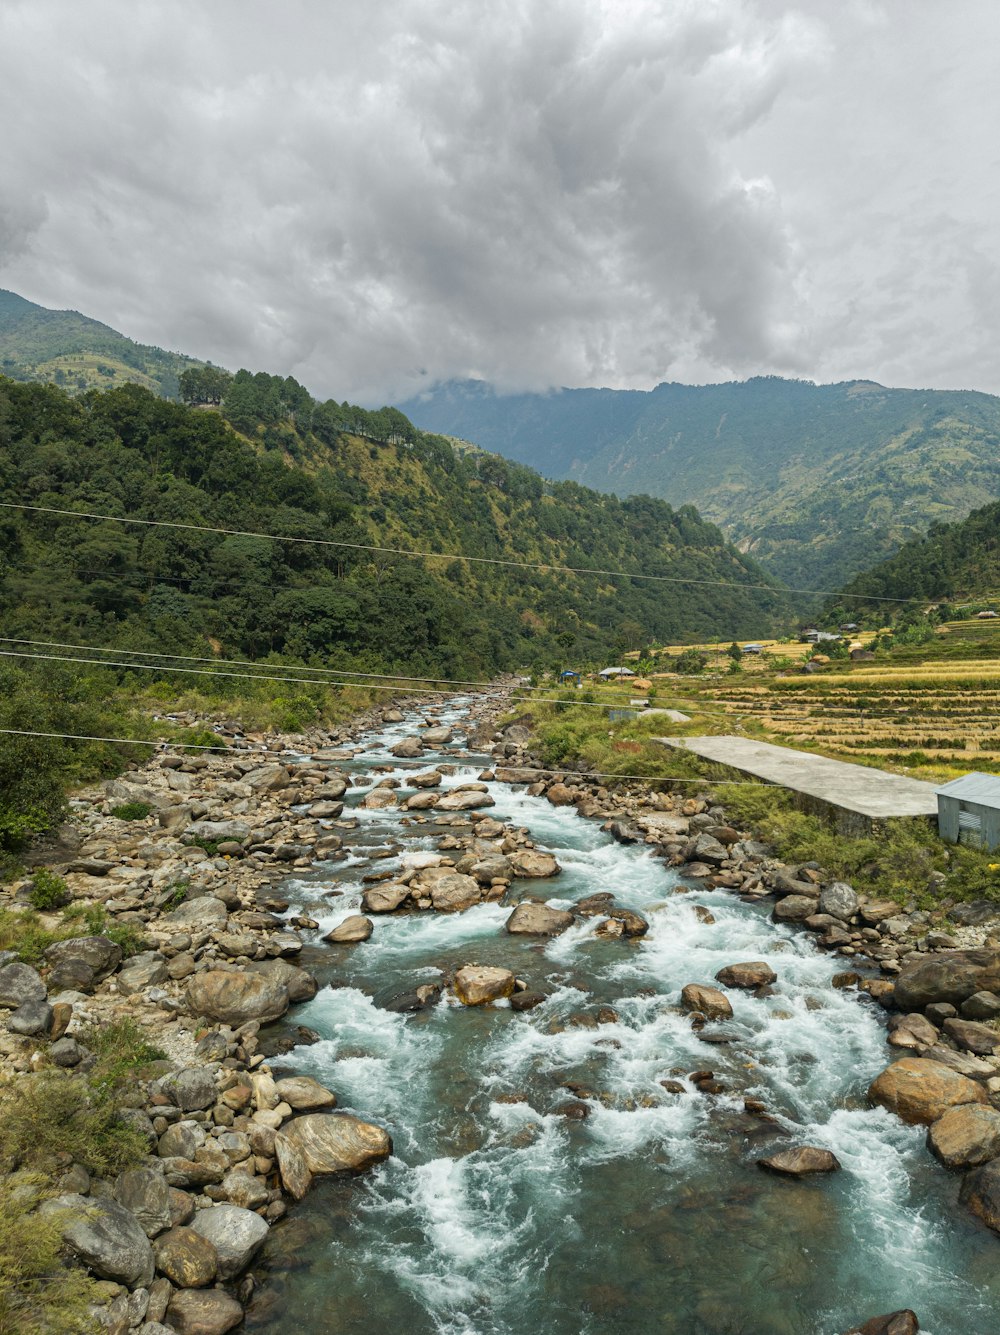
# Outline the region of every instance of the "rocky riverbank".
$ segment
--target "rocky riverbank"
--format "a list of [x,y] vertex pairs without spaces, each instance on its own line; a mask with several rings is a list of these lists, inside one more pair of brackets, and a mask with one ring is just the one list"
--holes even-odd
[[[146,1160],[118,1177],[99,1176],[75,1161],[52,1165],[59,1193],[45,1209],[64,1209],[66,1246],[105,1283],[102,1323],[113,1331],[223,1332],[238,1324],[255,1285],[250,1268],[291,1201],[301,1200],[316,1175],[363,1171],[392,1152],[389,1130],[335,1111],[335,1094],[307,1076],[276,1078],[267,1059],[274,1046],[262,1028],[316,992],[316,978],[300,961],[316,949],[317,921],[290,911],[280,883],[350,850],[358,822],[342,805],[350,787],[368,812],[396,806],[415,829],[432,822],[438,851],[406,854],[396,872],[366,875],[361,912],[342,920],[323,940],[348,948],[370,938],[381,915],[459,913],[476,904],[510,902],[504,929],[513,936],[552,937],[590,919],[600,937],[640,938],[648,923],[599,890],[563,910],[522,892],[559,874],[557,859],[535,847],[528,830],[492,818],[488,782],[508,783],[600,822],[621,842],[648,845],[692,885],[719,887],[750,901],[773,898],[774,920],[811,930],[819,948],[845,956],[834,986],[855,987],[891,1012],[889,1042],[909,1054],[874,1081],[871,1096],[906,1119],[929,1124],[929,1147],[950,1168],[969,1170],[962,1199],[992,1227],[1000,1229],[992,1167],[1000,1151],[1000,1036],[992,1021],[1000,1006],[1000,951],[984,907],[946,934],[895,904],[868,899],[814,865],[780,865],[695,784],[678,796],[638,784],[610,789],[580,774],[543,772],[520,724],[493,731],[508,702],[501,692],[474,700],[467,749],[493,752],[493,764],[475,780],[441,789],[449,761],[421,768],[424,747],[464,754],[434,711],[413,700],[366,716],[334,734],[245,739],[223,754],[156,755],[142,768],[78,797],[58,865],[75,905],[132,934],[142,949],[125,955],[111,932],[51,941],[34,967],[8,955],[0,965],[0,1062],[3,1074],[23,1081],[54,1067],[86,1073],[95,1059],[84,1038],[93,1028],[131,1018],[167,1057],[137,1072],[126,1117],[145,1136]],[[397,994],[387,1005],[402,1012],[434,1006],[445,988],[465,1006],[508,1000],[514,1010],[528,1010],[545,999],[514,972],[471,962],[436,984]],[[736,961],[712,978],[691,978],[681,1003],[699,1029],[733,1012],[728,993],[764,992],[775,979],[755,961]],[[361,775],[338,767],[363,758],[357,739],[384,722],[401,722],[406,704],[422,709],[423,721],[392,748],[397,760],[415,763],[400,802],[400,781],[377,764]],[[800,1145],[761,1161],[762,1168],[794,1177],[838,1168],[828,1152]],[[860,1327],[867,1335],[918,1330],[913,1314],[895,1313]],[[10,888],[11,908],[31,896],[31,878]],[[54,933],[62,920],[54,915],[42,921]],[[567,1116],[587,1115],[579,1099]]]

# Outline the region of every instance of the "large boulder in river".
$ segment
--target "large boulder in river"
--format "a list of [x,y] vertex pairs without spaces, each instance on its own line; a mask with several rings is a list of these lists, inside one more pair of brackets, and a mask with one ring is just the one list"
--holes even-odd
[[920,1325],[915,1313],[910,1309],[902,1309],[891,1313],[870,1318],[861,1325],[852,1329],[846,1335],[919,1335]]
[[474,878],[452,871],[442,871],[440,875],[435,875],[431,881],[429,893],[434,909],[440,912],[452,912],[464,910],[480,902],[482,895],[480,886]]
[[962,1169],[974,1167],[1000,1156],[1000,1111],[973,1102],[952,1108],[930,1126],[927,1138],[927,1146],[946,1167]]
[[960,1202],[992,1229],[1000,1234],[1000,1159],[995,1159],[967,1173],[963,1181],[959,1196]]
[[871,1100],[897,1114],[905,1123],[930,1125],[951,1108],[965,1104],[987,1104],[988,1098],[983,1087],[975,1081],[936,1061],[920,1058],[904,1058],[889,1066],[870,1085],[868,1095]]
[[945,951],[905,966],[895,980],[894,1004],[904,1011],[923,1010],[927,1005],[937,1002],[947,1002],[957,1006],[976,993],[983,991],[1000,992],[1000,950],[983,948],[960,951]]
[[191,1222],[191,1228],[213,1245],[218,1256],[220,1278],[229,1279],[238,1275],[248,1266],[267,1237],[268,1225],[260,1216],[248,1209],[226,1203],[198,1211]]
[[746,962],[725,966],[716,973],[715,978],[725,987],[752,990],[772,984],[776,981],[777,975],[765,961]]
[[41,1208],[46,1213],[55,1215],[64,1241],[71,1251],[100,1278],[111,1280],[131,1288],[149,1285],[155,1272],[152,1247],[139,1221],[125,1208],[110,1198],[90,1198],[75,1194],[67,1194],[48,1201]]
[[368,913],[389,913],[399,908],[410,895],[410,886],[394,882],[384,882],[366,888],[362,895],[362,908]]
[[799,1178],[810,1175],[840,1171],[841,1164],[834,1154],[828,1150],[810,1146],[800,1146],[779,1151],[771,1156],[757,1160],[758,1167],[765,1171],[784,1176]]
[[280,1101],[287,1102],[294,1111],[303,1112],[312,1112],[333,1108],[336,1104],[336,1096],[309,1075],[289,1076],[275,1082],[275,1090]]
[[511,934],[550,936],[561,933],[574,924],[574,919],[571,913],[553,908],[548,905],[526,901],[517,905],[505,924],[506,931]]
[[157,1270],[164,1275],[177,1287],[187,1289],[200,1288],[212,1283],[218,1273],[218,1255],[213,1244],[193,1229],[185,1226],[177,1226],[160,1235],[153,1244]]
[[258,973],[209,970],[191,978],[188,984],[187,995],[188,1005],[193,1014],[236,1027],[254,1019],[266,1023],[279,1018],[289,1007],[289,993],[287,985],[277,977]]
[[495,801],[488,792],[469,788],[460,788],[451,791],[440,797],[437,803],[437,809],[445,811],[457,811],[472,810],[495,806]]
[[297,1201],[303,1198],[311,1183],[313,1176],[349,1172],[360,1172],[382,1161],[392,1153],[392,1139],[384,1129],[346,1114],[317,1113],[298,1117],[287,1123],[275,1135],[274,1144],[283,1186]]
[[368,940],[373,932],[373,924],[370,919],[362,915],[354,914],[345,918],[331,930],[324,935],[322,939],[329,943],[355,944]]
[[368,792],[361,800],[360,807],[367,809],[382,809],[396,806],[398,801],[397,794],[392,788],[379,786]]
[[858,911],[859,903],[857,894],[847,882],[834,881],[829,883],[821,890],[819,898],[819,911],[847,923]]
[[709,1019],[727,1019],[733,1016],[732,1005],[722,992],[712,987],[692,983],[685,986],[681,993],[681,1004],[684,1011],[701,1013]]
[[508,970],[499,967],[468,965],[457,971],[454,978],[454,991],[459,1000],[466,1006],[475,1006],[510,997],[515,985],[515,975]]
[[509,854],[508,860],[513,877],[528,879],[540,879],[552,877],[561,871],[560,865],[552,854],[533,849],[522,849]]
[[390,749],[391,754],[398,758],[415,758],[421,755],[423,748],[421,739],[416,736],[408,736],[393,745]]

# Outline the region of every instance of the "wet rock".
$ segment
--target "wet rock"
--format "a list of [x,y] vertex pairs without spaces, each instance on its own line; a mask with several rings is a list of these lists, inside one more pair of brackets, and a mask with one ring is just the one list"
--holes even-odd
[[1000,1046],[1000,1033],[983,1024],[959,1018],[948,1018],[943,1025],[944,1031],[958,1047],[966,1051],[982,1056],[992,1055]]
[[546,1001],[546,995],[540,992],[528,990],[512,993],[510,1000],[511,1010],[518,1012],[523,1012],[534,1008]]
[[409,991],[395,995],[382,1004],[382,1008],[395,1013],[413,1013],[426,1009],[435,1004],[440,998],[442,990],[440,984],[426,984]]
[[179,1335],[224,1335],[242,1322],[244,1313],[241,1303],[222,1290],[180,1289],[171,1294],[166,1314],[172,1329]]
[[644,832],[634,823],[621,819],[614,819],[609,826],[609,832],[618,843],[629,844],[644,842]]
[[169,1230],[156,1239],[153,1247],[157,1271],[164,1275],[177,1287],[183,1289],[201,1288],[213,1282],[218,1274],[219,1262],[215,1247],[209,1240],[190,1227],[178,1226]]
[[511,872],[515,878],[532,879],[540,879],[552,877],[559,873],[561,869],[555,857],[551,854],[532,849],[523,849],[512,852],[508,856]]
[[820,892],[818,907],[820,913],[826,914],[847,923],[858,911],[859,903],[857,894],[848,883],[835,881],[828,884]]
[[374,931],[372,920],[362,915],[350,915],[321,938],[327,943],[358,943],[368,940]]
[[304,1196],[314,1176],[348,1172],[357,1173],[373,1166],[392,1154],[392,1140],[384,1129],[346,1114],[332,1113],[315,1113],[293,1119],[275,1134],[274,1144],[283,1186],[298,1201]]
[[193,1014],[221,1023],[237,1027],[251,1020],[258,1020],[264,1023],[277,1019],[288,1009],[289,993],[287,986],[278,979],[257,973],[209,970],[191,977],[187,990],[188,1005]]
[[610,892],[599,892],[580,899],[575,906],[575,911],[578,915],[589,917],[606,915],[613,909],[614,897]]
[[928,1147],[942,1163],[951,1168],[968,1168],[982,1164],[1000,1156],[1000,1111],[977,1104],[967,1104],[950,1109],[929,1127],[927,1139]]
[[960,1009],[962,1017],[969,1020],[989,1020],[1000,1017],[1000,996],[990,991],[982,991],[974,994],[963,1002]]
[[398,798],[393,789],[386,787],[378,787],[365,794],[359,805],[366,809],[383,809],[397,806]]
[[862,975],[854,971],[844,971],[835,974],[831,980],[832,987],[836,989],[841,990],[859,986],[862,981]]
[[275,1082],[275,1091],[280,1101],[286,1102],[295,1112],[312,1112],[332,1108],[337,1104],[335,1095],[311,1077],[302,1075],[284,1078]]
[[437,809],[444,811],[460,811],[480,809],[495,806],[495,801],[489,793],[475,790],[456,789],[440,797],[437,803]]
[[648,932],[649,925],[646,919],[641,915],[630,910],[617,908],[612,911],[606,920],[598,925],[595,931],[598,935],[620,938],[632,939],[641,937]]
[[571,913],[553,908],[547,905],[525,901],[517,905],[505,924],[506,931],[511,934],[551,936],[561,933],[574,924],[574,919]]
[[406,901],[410,894],[410,886],[393,882],[389,882],[367,888],[362,895],[362,907],[366,912],[377,913],[387,913],[395,911]]
[[12,962],[0,966],[0,1006],[14,1008],[28,1002],[44,1001],[46,997],[46,986],[38,972],[27,964]]
[[988,1100],[985,1091],[980,1085],[939,1062],[922,1058],[904,1058],[891,1065],[874,1080],[868,1090],[869,1100],[892,1111],[905,1122],[931,1124],[952,1107],[971,1103],[985,1104]]
[[767,1172],[797,1178],[815,1174],[835,1172],[841,1170],[841,1164],[834,1154],[827,1150],[809,1146],[801,1146],[780,1151],[775,1154],[757,1161],[758,1167]]
[[919,1335],[920,1327],[915,1313],[909,1309],[903,1309],[892,1313],[871,1318],[858,1327],[852,1329],[846,1335]]
[[99,1277],[133,1287],[149,1285],[154,1275],[153,1252],[148,1238],[136,1218],[114,1200],[67,1194],[44,1203],[41,1208],[44,1213],[54,1215],[65,1243],[75,1255]]
[[434,909],[440,912],[454,912],[464,910],[481,901],[482,893],[478,882],[472,877],[451,871],[446,871],[434,878],[430,888],[430,897]]
[[470,965],[457,970],[454,979],[454,991],[459,1000],[466,1006],[478,1006],[509,997],[514,990],[515,976],[511,971],[499,967]]
[[1000,1233],[1000,1159],[995,1159],[967,1173],[963,1180],[959,1196],[960,1202],[994,1231]]
[[578,794],[577,790],[572,789],[563,783],[553,783],[546,791],[545,796],[547,801],[554,806],[564,806],[573,805]]
[[733,1010],[730,1002],[721,991],[712,987],[692,983],[685,986],[681,993],[681,1005],[686,1012],[698,1012],[710,1019],[724,1019],[733,1017]]
[[975,994],[984,991],[1000,993],[1000,951],[992,949],[974,949],[965,951],[943,952],[904,966],[895,982],[895,1001],[900,1010],[924,1010],[927,1005],[938,1002],[948,1002],[957,1006]]
[[393,745],[390,749],[390,753],[397,758],[416,758],[422,754],[423,744],[419,736],[408,736]]
[[747,990],[755,990],[760,987],[772,985],[777,979],[777,975],[766,962],[756,961],[745,963],[739,963],[726,966],[718,971],[714,978],[724,986]]
[[249,1264],[267,1236],[268,1226],[260,1216],[249,1210],[232,1204],[222,1204],[198,1212],[191,1223],[193,1230],[211,1243],[217,1252],[220,1278],[229,1279],[241,1273]]

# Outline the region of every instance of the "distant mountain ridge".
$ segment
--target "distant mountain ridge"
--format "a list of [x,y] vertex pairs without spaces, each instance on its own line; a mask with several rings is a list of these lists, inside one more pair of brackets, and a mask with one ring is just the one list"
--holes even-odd
[[700,386],[663,383],[652,390],[566,389],[545,394],[500,395],[483,381],[446,382],[397,406],[420,428],[455,435],[538,469],[541,473],[621,495],[648,493],[678,504],[689,503],[722,527],[731,540],[792,586],[836,588],[939,522],[954,521],[1000,495],[1000,398],[979,392],[891,389],[866,380],[826,385],[759,376],[749,381]]
[[71,394],[97,387],[108,388],[121,383],[136,383],[166,398],[178,397],[178,376],[188,367],[205,365],[200,360],[152,346],[139,344],[108,326],[72,310],[50,310],[5,289],[0,289],[0,373],[13,380],[55,382]]

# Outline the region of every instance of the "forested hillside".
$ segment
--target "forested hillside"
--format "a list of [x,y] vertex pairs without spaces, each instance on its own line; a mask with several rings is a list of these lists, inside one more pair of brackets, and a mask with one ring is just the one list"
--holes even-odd
[[104,324],[73,311],[50,310],[29,301],[12,292],[0,288],[0,374],[21,381],[55,382],[71,393],[133,382],[171,399],[178,396],[178,378],[186,368],[203,365],[192,358],[137,343]]
[[788,584],[835,588],[938,522],[955,520],[1000,494],[1000,399],[980,393],[890,389],[865,381],[824,386],[763,376],[743,383],[702,386],[663,384],[648,392],[587,389],[501,397],[481,381],[445,384],[400,406],[421,428],[458,435],[511,458],[528,461],[548,476],[573,479],[623,496],[642,492],[693,505]]
[[[691,509],[641,497],[621,500],[568,483],[546,484],[534,471],[494,457],[457,454],[446,441],[418,433],[398,411],[369,413],[346,404],[315,404],[295,381],[238,373],[220,411],[169,403],[133,385],[72,398],[54,387],[0,380],[0,499],[7,502],[286,536],[287,541],[97,521],[12,509],[0,511],[3,572],[0,612],[6,635],[177,652],[212,653],[258,658],[271,654],[346,667],[469,676],[568,657],[598,657],[646,642],[762,634],[781,614],[782,603],[753,563],[740,556]],[[635,572],[688,583],[521,569],[505,561]],[[363,549],[372,545],[477,558],[427,560]]]
[[989,596],[995,599],[1000,595],[1000,501],[977,510],[962,521],[947,525],[935,525],[926,536],[904,545],[896,555],[851,582],[844,592],[852,595],[852,600],[844,605],[856,609],[863,606],[856,598],[880,598],[912,598],[951,602]]

